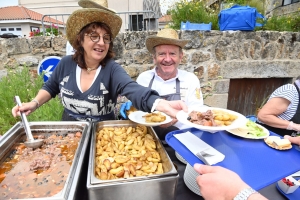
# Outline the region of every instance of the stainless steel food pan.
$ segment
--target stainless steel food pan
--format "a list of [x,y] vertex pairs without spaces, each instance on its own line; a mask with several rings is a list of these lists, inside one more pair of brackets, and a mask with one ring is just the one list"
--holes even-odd
[[[62,191],[57,194],[51,197],[39,198],[30,198],[30,200],[48,199],[51,200],[66,200],[73,199],[77,189],[79,177],[85,154],[86,153],[91,131],[91,124],[88,122],[62,122],[58,121],[56,122],[30,122],[30,127],[34,136],[44,134],[49,136],[49,134],[58,134],[73,133],[78,131],[82,132],[82,136],[78,145],[71,168],[64,186]],[[7,132],[3,136],[0,140],[0,162],[2,163],[10,153],[12,148],[15,143],[26,140],[26,136],[24,128],[22,123],[18,122]]]
[[163,174],[138,177],[134,177],[126,179],[125,178],[110,180],[101,180],[95,177],[95,162],[96,140],[96,134],[99,129],[106,127],[115,127],[130,126],[134,127],[139,125],[135,123],[128,120],[121,120],[117,121],[105,121],[94,124],[92,128],[91,143],[88,172],[87,182],[87,186],[89,199],[96,199],[113,200],[117,199],[128,200],[141,200],[139,199],[148,200],[156,200],[175,199],[176,185],[179,177],[178,173],[164,148],[154,131],[152,127],[148,127],[148,132],[155,138],[157,149],[161,157],[163,166],[164,172]]

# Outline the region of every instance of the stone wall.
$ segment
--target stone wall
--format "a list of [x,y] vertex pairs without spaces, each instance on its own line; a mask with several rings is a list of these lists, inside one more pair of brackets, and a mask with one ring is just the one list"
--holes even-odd
[[[251,32],[231,31],[222,32],[218,31],[203,32],[197,31],[179,31],[180,38],[190,40],[184,50],[185,55],[180,68],[195,73],[198,77],[201,83],[206,105],[212,106],[226,108],[230,83],[230,79],[251,78],[296,78],[300,73],[300,32],[286,32],[264,31]],[[38,63],[47,56],[65,56],[65,51],[66,39],[62,37],[34,37],[30,39],[21,38],[7,39],[0,39],[0,77],[6,74],[7,69],[25,65],[37,69]],[[145,40],[147,36],[156,34],[156,32],[127,32],[118,34],[114,42],[114,46],[117,62],[121,64],[131,77],[135,79],[140,73],[153,67],[151,55],[145,47]]]
[[300,6],[300,2],[293,3],[286,5],[283,6],[283,4],[284,0],[265,0],[265,13],[264,13],[266,17],[272,16],[287,15],[294,13],[299,12]]

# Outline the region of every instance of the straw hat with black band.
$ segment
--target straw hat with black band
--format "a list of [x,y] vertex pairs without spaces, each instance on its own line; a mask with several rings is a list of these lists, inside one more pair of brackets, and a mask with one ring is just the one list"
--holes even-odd
[[[84,6],[94,6],[98,3],[103,3],[98,5],[98,8],[92,7],[93,8],[87,7],[74,11],[69,17],[66,24],[66,34],[67,38],[71,45],[76,39],[77,35],[81,30],[84,27],[89,24],[93,22],[100,22],[104,23],[110,27],[112,34],[112,40],[116,37],[120,30],[122,23],[122,19],[112,11],[111,10],[107,8],[107,0],[81,0],[77,3],[81,2],[80,4]],[[103,7],[105,8],[107,9],[103,9]]]
[[173,29],[162,29],[162,30],[158,32],[156,36],[148,36],[146,39],[146,47],[150,53],[151,52],[152,52],[154,47],[160,45],[174,45],[178,46],[182,48],[190,41],[188,40],[180,40],[177,31]]

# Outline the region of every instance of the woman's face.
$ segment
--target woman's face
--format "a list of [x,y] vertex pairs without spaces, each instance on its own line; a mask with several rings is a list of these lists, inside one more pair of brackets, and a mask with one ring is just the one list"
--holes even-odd
[[[96,28],[94,31],[88,34],[85,34],[84,39],[82,43],[82,46],[84,50],[84,55],[86,62],[90,61],[94,61],[101,62],[106,56],[108,52],[110,43],[111,37],[104,29],[100,28]],[[100,39],[99,37],[100,35]]]

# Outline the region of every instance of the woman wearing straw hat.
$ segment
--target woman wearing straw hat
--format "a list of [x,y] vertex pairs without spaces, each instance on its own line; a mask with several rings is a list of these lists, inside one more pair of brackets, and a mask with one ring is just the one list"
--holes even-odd
[[167,101],[161,99],[156,91],[141,86],[131,79],[123,68],[113,60],[113,40],[119,32],[122,22],[121,18],[108,8],[106,0],[80,0],[78,3],[84,8],[74,11],[68,19],[66,26],[66,32],[68,40],[75,50],[75,54],[71,56],[67,56],[63,57],[56,67],[51,76],[38,93],[32,102],[25,103],[20,107],[16,106],[12,109],[12,113],[15,117],[20,114],[18,111],[24,112],[28,115],[43,104],[60,93],[64,109],[63,120],[71,121],[75,120],[96,121],[110,120],[115,119],[114,112],[114,108],[119,94],[124,95],[133,102],[133,104],[137,109],[148,112],[155,110],[161,111],[175,118],[177,112],[182,109],[187,110],[187,108],[182,101]]

